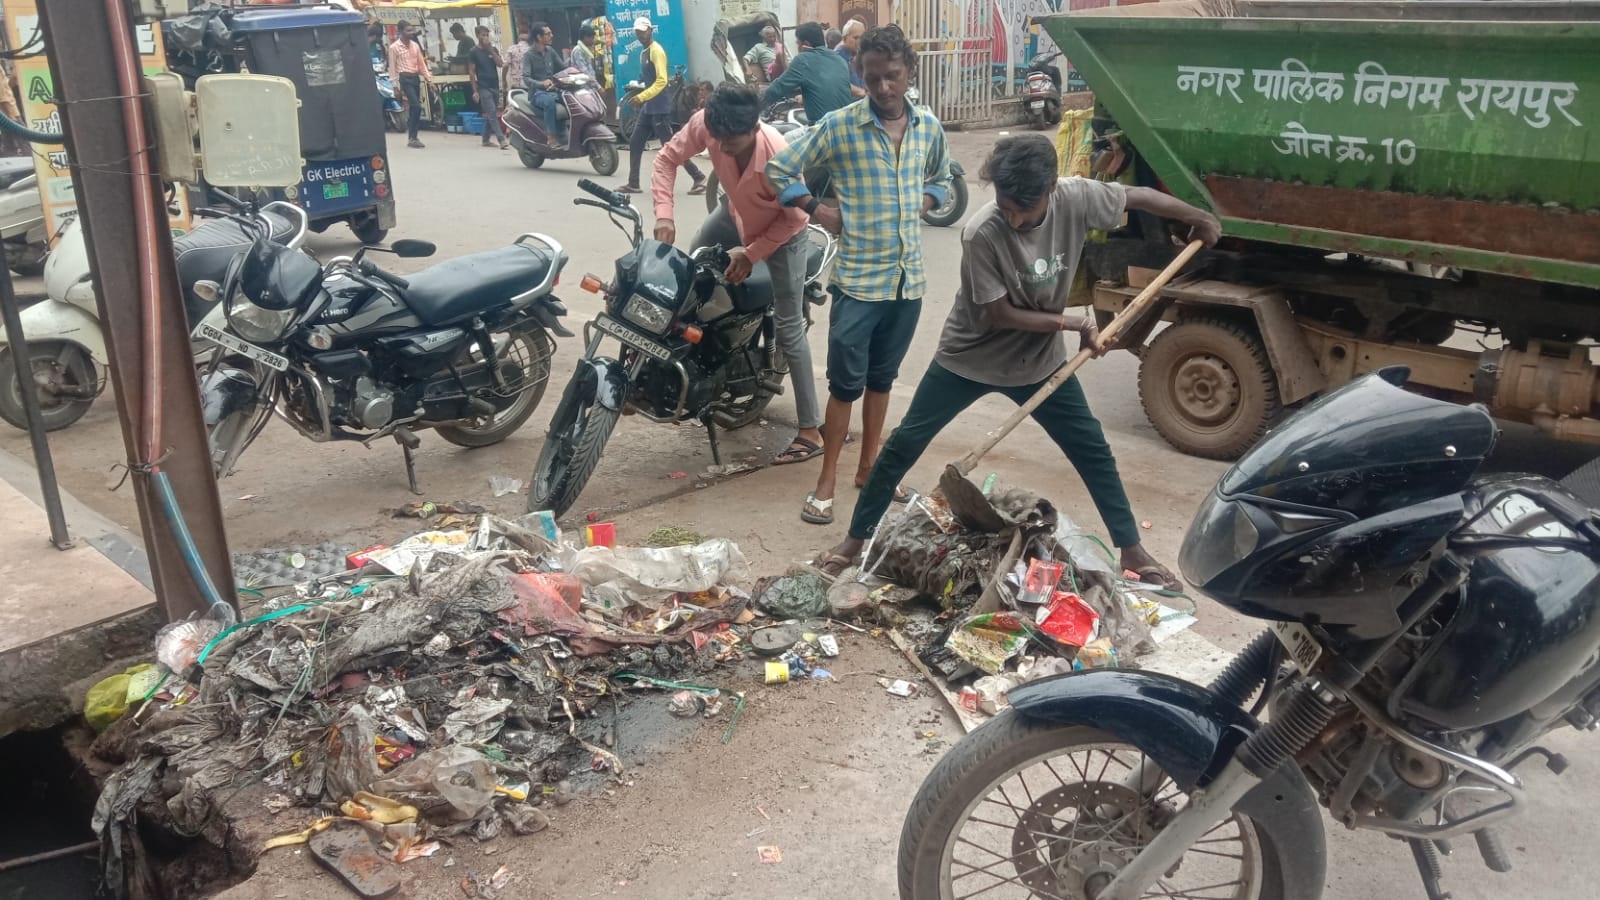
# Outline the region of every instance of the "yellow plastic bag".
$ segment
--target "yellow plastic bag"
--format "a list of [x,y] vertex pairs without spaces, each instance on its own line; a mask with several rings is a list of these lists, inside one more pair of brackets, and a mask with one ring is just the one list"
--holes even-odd
[[1091,172],[1093,133],[1091,123],[1094,109],[1064,110],[1057,135],[1058,168],[1060,176],[1069,177],[1074,176],[1089,177]]
[[132,703],[142,700],[143,694],[131,696],[140,684],[149,689],[144,679],[135,678],[138,674],[152,669],[152,664],[141,664],[128,669],[122,673],[110,676],[93,685],[86,693],[84,714],[87,723],[97,731],[103,731],[125,714]]

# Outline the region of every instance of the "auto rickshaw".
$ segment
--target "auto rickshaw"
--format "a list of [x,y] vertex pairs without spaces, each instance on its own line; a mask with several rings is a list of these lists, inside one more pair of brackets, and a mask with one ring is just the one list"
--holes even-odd
[[373,72],[364,19],[359,13],[327,7],[255,7],[231,9],[213,8],[166,24],[167,47],[171,69],[193,79],[210,73],[247,71],[252,74],[279,76],[293,81],[301,104],[299,111],[301,154],[305,161],[302,184],[280,190],[261,191],[258,200],[286,199],[307,211],[312,230],[322,232],[330,225],[344,221],[364,244],[380,243],[395,223],[395,201],[388,162],[382,101]]

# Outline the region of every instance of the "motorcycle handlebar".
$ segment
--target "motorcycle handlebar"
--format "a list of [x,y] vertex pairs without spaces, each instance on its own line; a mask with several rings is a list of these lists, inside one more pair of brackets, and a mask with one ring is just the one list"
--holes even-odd
[[402,277],[386,271],[367,260],[362,260],[359,265],[359,271],[363,274],[381,280],[398,289],[403,290],[409,289],[410,285],[408,281]]
[[631,205],[625,194],[608,190],[589,179],[580,178],[576,184],[579,188],[604,202],[609,206],[622,207],[627,207]]

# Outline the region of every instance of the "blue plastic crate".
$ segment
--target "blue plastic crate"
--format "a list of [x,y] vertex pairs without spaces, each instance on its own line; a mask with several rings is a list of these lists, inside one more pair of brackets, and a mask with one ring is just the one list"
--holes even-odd
[[481,116],[473,119],[464,119],[463,126],[466,133],[477,135],[483,135],[486,129],[486,122]]

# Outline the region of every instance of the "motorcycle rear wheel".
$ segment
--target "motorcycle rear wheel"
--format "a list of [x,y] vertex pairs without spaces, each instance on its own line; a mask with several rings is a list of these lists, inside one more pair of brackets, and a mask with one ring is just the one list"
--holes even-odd
[[[1034,721],[1009,711],[977,729],[941,759],[919,789],[902,830],[898,862],[901,900],[954,900],[981,895],[986,900],[1014,897],[1083,900],[1104,885],[1189,799],[1163,772],[1153,791],[1138,791],[1140,767],[1155,766],[1139,749],[1092,728]],[[1289,896],[1282,873],[1285,853],[1260,824],[1238,812],[1209,833],[1145,896],[1217,900],[1283,900]]]
[[924,213],[922,217],[925,223],[938,227],[948,227],[957,223],[965,213],[968,205],[968,190],[963,176],[953,176],[946,200],[943,204]]
[[[443,426],[436,429],[440,437],[455,445],[468,448],[486,447],[503,441],[523,425],[541,401],[549,382],[554,344],[542,328],[513,334],[498,354],[501,364],[511,363],[520,369],[522,379],[533,383],[521,391],[509,407],[475,425]],[[476,347],[464,348],[455,363],[458,369],[481,364],[481,359],[475,355]]]
[[571,410],[567,422],[553,421],[531,481],[528,508],[530,512],[548,510],[558,517],[564,515],[575,503],[599,462],[607,442],[620,415],[596,402],[587,406],[574,403],[563,407]]
[[[20,390],[33,389],[38,399],[44,429],[48,432],[66,428],[80,420],[90,407],[99,388],[98,372],[93,361],[81,346],[61,341],[42,341],[28,343],[28,355],[35,381],[31,384],[21,384],[16,377],[13,344],[0,349],[0,417],[18,429],[27,430],[28,425]],[[87,397],[78,395],[85,391],[89,392]]]

